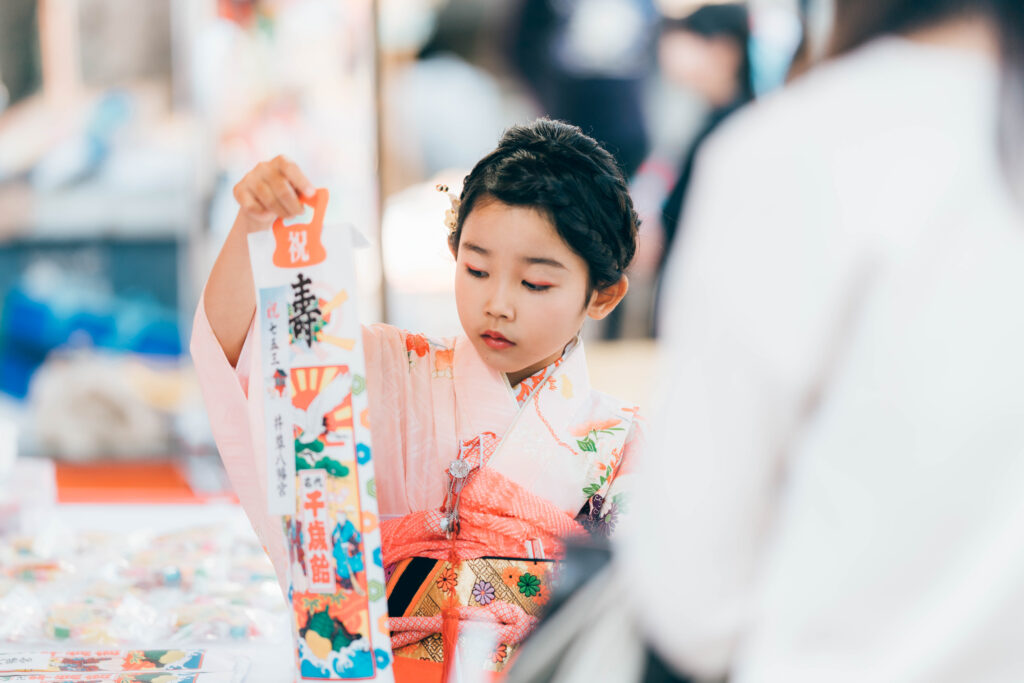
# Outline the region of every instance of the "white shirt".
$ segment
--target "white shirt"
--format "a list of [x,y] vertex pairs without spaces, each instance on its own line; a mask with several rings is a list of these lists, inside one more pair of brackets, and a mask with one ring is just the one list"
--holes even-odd
[[649,633],[667,660],[693,673],[748,682],[1024,681],[1024,221],[1008,190],[996,153],[999,68],[983,56],[888,38],[815,70],[783,92],[735,116],[709,143],[698,164],[678,252],[670,263],[664,307],[666,392],[647,461],[645,495],[637,495],[638,534],[620,555]]

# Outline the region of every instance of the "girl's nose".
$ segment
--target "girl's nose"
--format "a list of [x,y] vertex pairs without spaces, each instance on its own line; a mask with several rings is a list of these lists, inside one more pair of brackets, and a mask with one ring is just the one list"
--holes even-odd
[[511,294],[509,290],[506,286],[497,286],[491,292],[487,300],[485,307],[485,314],[491,317],[509,320],[514,320],[514,307]]

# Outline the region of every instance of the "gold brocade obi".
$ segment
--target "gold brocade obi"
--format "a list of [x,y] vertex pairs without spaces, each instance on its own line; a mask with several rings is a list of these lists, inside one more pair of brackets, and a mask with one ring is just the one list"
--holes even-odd
[[492,671],[500,671],[518,645],[533,627],[550,596],[554,561],[507,558],[478,558],[454,563],[422,557],[413,557],[398,562],[388,574],[386,587],[394,656],[437,662],[444,662],[442,639],[442,612],[449,603],[450,595],[454,592],[460,622],[477,621],[491,624],[497,635],[497,644],[487,665]]

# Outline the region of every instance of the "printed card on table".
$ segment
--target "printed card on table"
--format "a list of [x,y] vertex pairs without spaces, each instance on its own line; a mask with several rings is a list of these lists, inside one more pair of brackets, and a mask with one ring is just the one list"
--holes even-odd
[[21,683],[25,682],[42,683],[202,683],[235,683],[238,679],[230,672],[205,672],[199,673],[176,671],[151,671],[147,672],[119,673],[38,673],[18,674],[10,676],[0,676],[2,683]]
[[211,653],[195,649],[156,649],[152,650],[116,650],[27,652],[23,653],[0,653],[0,683],[10,683],[14,681],[68,681],[106,683],[230,683],[241,678],[248,668],[248,659]]
[[249,235],[249,246],[257,292],[266,445],[267,502],[270,513],[281,515],[289,549],[289,583],[300,680],[393,680],[370,433],[361,328],[356,308],[352,229],[346,227],[322,228],[327,190],[318,190],[313,200],[314,218],[309,224],[286,225],[279,219],[271,230]]

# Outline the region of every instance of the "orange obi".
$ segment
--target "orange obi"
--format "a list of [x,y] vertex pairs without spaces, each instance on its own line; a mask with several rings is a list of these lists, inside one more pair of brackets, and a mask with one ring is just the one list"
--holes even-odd
[[587,534],[573,517],[490,468],[483,467],[476,471],[461,492],[459,533],[449,537],[437,523],[438,511],[426,510],[382,522],[381,529],[392,643],[397,665],[399,659],[448,664],[445,654],[465,622],[485,622],[494,629],[497,646],[483,665],[487,670],[500,671],[514,650],[535,625],[549,595],[555,559],[562,557],[565,537]]

